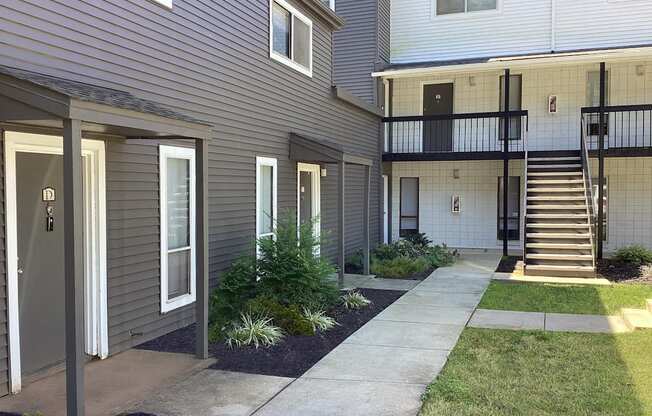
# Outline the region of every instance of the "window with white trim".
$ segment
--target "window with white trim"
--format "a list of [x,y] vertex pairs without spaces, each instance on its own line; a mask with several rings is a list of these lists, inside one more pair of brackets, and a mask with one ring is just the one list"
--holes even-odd
[[312,76],[312,21],[302,14],[296,9],[283,0],[270,0],[270,54],[271,58],[283,63],[308,76]]
[[256,235],[257,239],[262,238],[274,236],[275,224],[277,217],[277,158],[257,157],[256,160]]
[[161,243],[160,247],[161,271],[161,311],[164,313],[192,303],[196,300],[195,217],[195,150],[190,148],[167,146],[159,146],[160,186],[160,215]]
[[437,16],[442,15],[491,10],[496,10],[498,6],[498,0],[434,0],[436,3],[435,11]]

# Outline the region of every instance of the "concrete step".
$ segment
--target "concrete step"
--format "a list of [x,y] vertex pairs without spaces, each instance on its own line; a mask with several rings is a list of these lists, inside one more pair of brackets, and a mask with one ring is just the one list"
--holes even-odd
[[536,223],[528,222],[526,225],[527,228],[553,229],[580,229],[578,230],[584,229],[588,229],[589,225],[584,223],[582,224],[570,224],[548,223]]
[[529,210],[586,210],[587,208],[586,204],[578,204],[558,205],[554,204],[544,205],[529,205],[528,203],[527,208]]
[[558,161],[581,161],[581,157],[577,156],[572,156],[570,157],[532,157],[528,158],[528,162],[539,162]]
[[531,253],[526,255],[526,259],[547,260],[551,260],[574,261],[590,261],[593,259],[593,255],[571,254],[558,254],[536,253]]
[[528,168],[528,172],[532,169],[581,169],[583,165],[579,164],[534,164],[530,165],[529,163]]
[[529,188],[529,186],[527,190],[529,194],[530,193],[576,193],[584,195],[584,188],[573,187],[565,188],[546,188],[540,187]]
[[632,309],[626,308],[621,310],[621,314],[626,324],[629,328],[633,330],[644,329],[652,329],[652,314],[650,311],[641,309]]
[[528,185],[528,190],[531,190],[530,185],[562,185],[583,184],[585,180],[579,179],[528,179],[527,183]]
[[557,219],[584,219],[588,217],[585,213],[579,214],[581,213],[575,213],[571,214],[565,213],[559,213],[555,214],[551,213],[541,213],[533,214],[529,213],[526,218],[538,219],[536,218]]
[[566,243],[527,243],[526,246],[527,248],[536,249],[548,249],[571,250],[588,250],[592,248],[592,245],[587,243],[572,244]]
[[560,176],[581,176],[583,175],[582,171],[566,172],[545,171],[541,172],[532,172],[528,170],[528,176],[545,176],[549,177]]
[[577,234],[569,233],[527,233],[526,238],[539,239],[588,239],[591,237],[589,233],[581,233]]
[[529,201],[581,201],[585,200],[585,196],[581,195],[582,196],[566,196],[555,195],[551,196],[531,196],[533,197],[528,196],[527,199]]
[[592,266],[576,266],[566,265],[562,266],[544,265],[526,265],[526,275],[532,275],[556,277],[595,277],[595,272]]

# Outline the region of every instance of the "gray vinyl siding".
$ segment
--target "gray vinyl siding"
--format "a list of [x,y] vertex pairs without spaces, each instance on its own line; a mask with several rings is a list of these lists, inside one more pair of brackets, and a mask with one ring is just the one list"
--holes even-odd
[[374,71],[378,55],[377,46],[378,0],[336,0],[336,11],[347,23],[344,28],[334,34],[335,70],[335,84],[346,89],[360,98],[372,104],[376,103],[375,83],[370,74]]
[[5,203],[5,174],[4,151],[4,133],[0,129],[0,396],[8,394],[9,390],[8,386],[9,376],[8,372],[9,366],[8,355],[8,327],[7,304],[7,295],[6,252]]
[[377,26],[378,34],[378,53],[381,64],[389,64],[391,59],[390,53],[391,51],[391,0],[378,0],[378,22]]
[[[209,238],[211,286],[215,286],[221,273],[242,253],[252,253],[255,230],[255,156],[277,157],[279,164],[278,208],[296,209],[296,163],[288,159],[290,131],[314,138],[339,142],[347,151],[376,160],[372,170],[371,243],[379,242],[380,182],[379,119],[332,97],[332,34],[324,22],[305,11],[313,20],[314,67],[312,79],[268,57],[269,0],[237,1],[175,0],[172,12],[151,2],[139,0],[23,0],[0,4],[0,64],[6,65],[132,92],[136,95],[162,103],[174,109],[215,124],[209,154]],[[108,264],[110,353],[116,353],[138,343],[188,324],[193,319],[191,307],[162,316],[159,312],[158,207],[156,142],[107,141]],[[349,168],[347,175],[347,252],[354,252],[362,242],[361,169]],[[322,180],[322,227],[336,237],[337,168],[328,164],[328,176]],[[335,252],[331,246],[323,249],[332,259]]]

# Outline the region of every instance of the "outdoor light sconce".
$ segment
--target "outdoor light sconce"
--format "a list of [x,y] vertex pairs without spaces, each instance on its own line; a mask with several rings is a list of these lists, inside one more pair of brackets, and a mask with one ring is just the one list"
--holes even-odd
[[453,195],[451,201],[451,212],[455,214],[460,213],[461,213],[461,197],[458,195]]
[[639,76],[644,76],[645,74],[645,65],[637,65],[636,68],[636,75]]
[[469,84],[469,86],[476,86],[476,80],[475,76],[469,76],[468,80]]
[[453,178],[455,179],[459,179],[460,177],[460,173],[459,169],[453,169]]
[[555,95],[550,95],[548,98],[548,110],[550,114],[556,114],[557,112],[557,96]]
[[326,168],[322,168],[321,167],[320,172],[321,177],[327,177],[327,170]]

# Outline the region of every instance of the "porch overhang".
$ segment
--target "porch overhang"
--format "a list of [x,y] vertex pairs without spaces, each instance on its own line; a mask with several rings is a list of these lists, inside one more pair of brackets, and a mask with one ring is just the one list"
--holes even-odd
[[363,166],[365,170],[364,182],[363,233],[363,272],[368,275],[370,271],[370,250],[369,227],[370,192],[371,167],[373,166],[373,160],[365,157],[350,154],[344,151],[343,147],[339,144],[312,139],[294,133],[290,133],[290,160],[318,164],[338,164],[338,203],[337,207],[338,229],[337,245],[338,249],[338,280],[340,287],[343,286],[345,266],[345,177],[346,165],[350,164]]
[[401,63],[388,66],[382,71],[372,73],[373,77],[389,79],[425,76],[461,72],[471,73],[475,72],[498,71],[506,69],[520,69],[558,65],[587,64],[591,63],[645,60],[652,58],[652,45],[642,45],[641,46],[575,50],[559,52],[557,51],[520,55],[485,57],[453,60],[410,63]]

